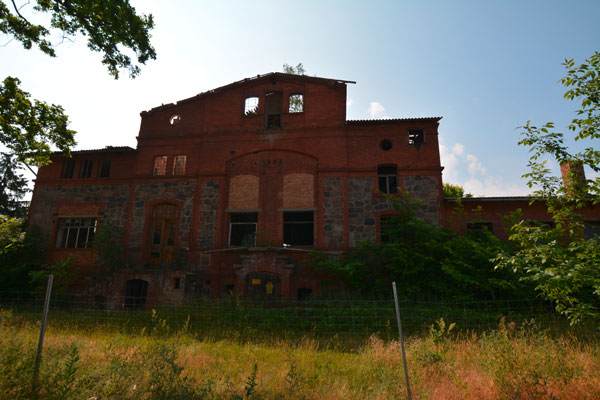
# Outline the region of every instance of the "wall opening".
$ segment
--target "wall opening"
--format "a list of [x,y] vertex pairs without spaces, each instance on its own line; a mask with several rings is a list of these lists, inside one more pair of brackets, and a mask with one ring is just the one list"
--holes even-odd
[[145,280],[136,279],[126,281],[125,297],[123,305],[125,309],[132,310],[141,309],[145,306],[147,298],[147,294],[148,284]]
[[282,97],[282,94],[279,92],[275,92],[271,93],[267,93],[266,98],[265,129],[277,129],[281,128]]
[[314,226],[313,217],[314,213],[312,211],[308,212],[283,212],[283,219],[284,223],[283,230],[284,236],[283,240],[285,245],[296,246],[312,246],[314,243]]
[[256,244],[257,220],[258,213],[235,213],[230,215],[229,240],[229,247],[254,247]]
[[377,173],[378,171],[378,186],[380,191],[387,194],[393,194],[397,193],[398,181],[397,170],[397,166],[393,165],[384,165],[382,166],[378,166]]

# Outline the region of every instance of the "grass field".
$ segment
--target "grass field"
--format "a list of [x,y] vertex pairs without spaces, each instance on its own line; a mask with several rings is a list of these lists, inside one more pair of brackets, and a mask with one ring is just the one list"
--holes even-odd
[[[289,330],[286,326],[273,323],[261,326],[194,325],[194,319],[172,317],[173,313],[163,315],[159,313],[139,313],[137,319],[146,321],[144,326],[121,320],[91,320],[89,315],[66,313],[51,314],[46,337],[38,391],[39,399],[396,399],[407,398],[400,346],[394,339],[396,325],[369,335],[362,331],[321,336],[309,330]],[[594,328],[578,330],[548,330],[531,320],[515,322],[503,318],[490,329],[449,329],[451,320],[439,320],[430,328],[408,334],[406,341],[409,373],[413,397],[419,399],[600,399],[600,341]],[[0,399],[32,399],[31,380],[40,324],[29,314],[5,309],[0,312]]]

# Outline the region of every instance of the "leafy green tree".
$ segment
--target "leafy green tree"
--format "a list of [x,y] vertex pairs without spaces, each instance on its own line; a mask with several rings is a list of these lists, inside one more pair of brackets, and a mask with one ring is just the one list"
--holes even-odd
[[288,74],[305,75],[306,74],[306,70],[304,68],[302,63],[299,63],[296,67],[288,65],[289,64],[285,63],[283,65],[283,72],[287,73]]
[[466,193],[466,195],[464,189],[462,186],[449,183],[444,183],[443,186],[443,193],[444,197],[461,198],[465,197],[470,198],[474,196],[470,193]]
[[512,227],[509,238],[517,250],[515,254],[504,254],[497,259],[498,267],[524,272],[527,279],[536,284],[536,288],[542,296],[555,303],[557,310],[567,316],[573,325],[588,319],[600,319],[600,252],[598,238],[584,238],[584,225],[579,210],[582,206],[600,203],[600,177],[585,180],[574,168],[569,172],[564,184],[560,177],[552,176],[544,160],[550,157],[562,165],[583,166],[600,173],[600,152],[593,140],[600,139],[600,53],[596,53],[579,66],[572,60],[567,60],[563,63],[568,73],[560,80],[567,90],[564,96],[568,100],[580,102],[580,108],[568,127],[576,140],[588,145],[578,152],[571,151],[565,143],[565,133],[554,131],[554,124],[550,122],[540,127],[534,126],[528,121],[523,130],[519,145],[527,146],[532,154],[528,164],[530,172],[524,175],[530,187],[537,187],[535,194],[537,198],[545,201],[554,221],[554,227],[538,226],[528,221],[518,220]]
[[19,172],[20,166],[10,154],[4,153],[0,153],[0,171],[5,171],[0,177],[0,215],[6,215],[12,217],[16,217],[25,218],[28,208],[24,205],[23,198],[29,191],[27,185],[27,181]]

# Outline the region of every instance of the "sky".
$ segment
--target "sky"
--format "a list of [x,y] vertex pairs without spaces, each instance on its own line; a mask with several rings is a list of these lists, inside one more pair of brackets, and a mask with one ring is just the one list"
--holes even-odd
[[[564,88],[559,81],[565,73],[564,60],[573,58],[579,64],[600,48],[600,0],[559,0],[355,1],[312,0],[298,1],[174,1],[140,0],[131,2],[141,14],[153,14],[156,26],[151,35],[158,58],[144,65],[140,76],[131,80],[124,70],[119,81],[112,78],[100,61],[102,56],[89,50],[83,36],[63,41],[57,32],[51,39],[56,44],[57,58],[50,58],[36,49],[24,50],[20,43],[0,34],[0,77],[15,76],[22,80],[22,88],[37,99],[63,106],[76,133],[77,149],[103,148],[108,145],[135,147],[142,111],[259,74],[282,71],[282,65],[303,63],[308,75],[356,81],[348,86],[347,119],[443,117],[438,128],[444,182],[457,183],[476,196],[516,196],[531,193],[521,175],[527,172],[528,150],[517,145],[520,129],[530,119],[536,126],[552,120],[559,131],[564,131],[579,105],[563,99]],[[23,14],[39,18],[25,0],[17,0]]]

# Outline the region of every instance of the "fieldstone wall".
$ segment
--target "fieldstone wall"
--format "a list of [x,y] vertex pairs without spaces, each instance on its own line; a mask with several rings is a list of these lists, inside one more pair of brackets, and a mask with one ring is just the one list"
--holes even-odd
[[412,196],[410,197],[421,199],[423,203],[422,217],[426,221],[433,224],[440,224],[440,202],[437,179],[433,176],[418,176],[404,176],[404,189]]
[[217,216],[219,196],[219,191],[220,185],[214,181],[210,180],[202,183],[201,193],[200,222],[200,227],[198,231],[198,247],[203,248],[210,248],[214,247],[217,228]]
[[135,194],[133,202],[133,207],[129,232],[129,246],[133,248],[141,247],[143,240],[146,211],[146,202],[150,202],[175,200],[183,204],[181,211],[180,218],[179,243],[181,247],[186,247],[189,239],[192,209],[194,194],[194,184],[189,182],[162,182],[160,183],[149,183],[139,184],[135,186]]
[[375,241],[377,236],[377,226],[373,211],[380,211],[392,208],[391,205],[385,198],[373,196],[375,179],[372,177],[357,177],[348,179],[348,212],[349,234],[349,247],[357,247],[359,241]]
[[324,231],[325,245],[329,248],[338,248],[344,246],[344,240],[343,233],[344,229],[343,202],[343,193],[342,189],[343,181],[341,177],[332,177],[330,178],[325,178],[323,182],[323,191],[324,201],[323,205]]
[[[80,185],[76,186],[36,186],[36,197],[30,220],[31,224],[39,227],[43,243],[47,243],[50,239],[57,203],[71,203],[72,215],[83,215],[76,210],[79,204],[83,207],[92,202],[98,203],[102,213],[101,217],[102,221],[106,221],[115,226],[124,227],[127,216],[127,205],[130,189],[130,185],[93,185],[87,186]],[[69,216],[65,214],[60,216]]]

